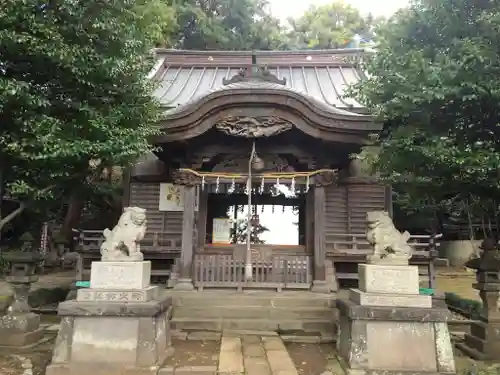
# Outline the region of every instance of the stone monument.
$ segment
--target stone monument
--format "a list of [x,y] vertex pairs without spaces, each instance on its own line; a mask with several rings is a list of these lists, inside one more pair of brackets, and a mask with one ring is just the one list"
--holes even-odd
[[417,266],[409,266],[408,262],[412,255],[412,248],[407,242],[410,236],[408,232],[400,233],[395,227],[387,212],[377,211],[367,213],[367,238],[373,249],[373,253],[367,258],[368,264],[359,264],[359,288],[350,290],[350,300],[336,300],[340,315],[340,332],[337,344],[339,356],[347,374],[357,375],[382,372],[389,374],[417,374],[455,373],[454,357],[447,325],[449,314],[447,309],[433,306],[432,297],[419,294],[419,275]]
[[127,207],[112,231],[104,230],[105,240],[101,247],[102,260],[91,264],[90,288],[77,290],[77,299],[60,303],[58,312],[62,319],[53,353],[52,362],[47,368],[46,375],[136,375],[156,374],[163,361],[171,351],[170,322],[172,304],[171,297],[165,296],[160,287],[150,285],[151,262],[144,261],[138,242],[143,239],[146,228],[146,210],[136,207]]
[[466,267],[476,270],[476,282],[472,286],[478,290],[482,303],[482,309],[479,320],[472,323],[470,334],[466,334],[464,342],[459,343],[458,347],[468,355],[477,360],[498,360],[500,357],[500,313],[499,309],[500,295],[500,246],[496,240],[489,238],[483,241],[481,245],[482,254],[477,258],[469,260],[466,264]]

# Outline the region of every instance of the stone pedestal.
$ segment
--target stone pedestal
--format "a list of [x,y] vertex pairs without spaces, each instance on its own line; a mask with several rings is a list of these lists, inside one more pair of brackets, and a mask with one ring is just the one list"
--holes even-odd
[[339,356],[347,374],[354,374],[358,375],[379,372],[387,374],[420,374],[455,373],[454,357],[447,322],[450,316],[448,310],[432,305],[432,297],[419,295],[418,267],[399,265],[378,265],[368,264],[359,266],[359,289],[350,290],[350,300],[336,300],[340,315],[340,335],[337,343]]
[[171,297],[165,295],[159,287],[151,286],[149,282],[151,270],[151,262],[92,262],[91,279],[91,288],[78,290],[77,299],[59,304],[58,312],[62,319],[51,362],[46,371],[46,375],[137,375],[156,374],[163,361],[171,352],[170,321],[172,304]]
[[11,284],[14,294],[13,301],[6,315],[0,317],[0,348],[15,349],[29,349],[43,341],[44,331],[40,326],[40,316],[32,312],[28,302],[30,285],[39,278],[35,275],[12,275],[5,278]]

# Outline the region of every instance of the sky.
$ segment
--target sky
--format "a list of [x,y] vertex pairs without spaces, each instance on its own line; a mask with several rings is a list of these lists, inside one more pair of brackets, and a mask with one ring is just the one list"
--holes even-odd
[[[272,14],[280,19],[285,20],[289,17],[299,17],[312,5],[324,5],[332,2],[335,0],[269,0]],[[375,16],[382,16],[389,17],[399,9],[408,5],[409,1],[407,0],[386,0],[382,1],[372,0],[344,0],[345,3],[359,9],[362,14],[366,14],[371,13]]]

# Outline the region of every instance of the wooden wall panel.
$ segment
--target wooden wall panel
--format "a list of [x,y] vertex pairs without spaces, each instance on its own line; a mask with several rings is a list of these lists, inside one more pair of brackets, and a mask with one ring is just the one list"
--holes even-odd
[[347,201],[349,217],[349,232],[355,234],[361,234],[366,232],[366,216],[367,212],[371,211],[386,210],[386,194],[387,190],[385,186],[377,184],[352,184],[347,186]]
[[159,205],[160,183],[148,183],[138,182],[130,184],[130,205],[145,208],[147,211],[147,218],[148,222],[146,236],[150,238],[155,237],[160,247],[164,247],[173,250],[180,251],[182,234],[182,212],[167,212],[159,211]]
[[348,219],[348,214],[346,201],[347,195],[347,191],[345,186],[337,186],[331,185],[325,188],[326,217],[325,228],[327,232],[336,233],[346,233],[348,229],[347,225]]

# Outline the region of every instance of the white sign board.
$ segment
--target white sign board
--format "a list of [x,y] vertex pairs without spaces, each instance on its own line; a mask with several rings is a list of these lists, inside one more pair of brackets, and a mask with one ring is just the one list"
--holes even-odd
[[226,218],[213,218],[213,224],[212,243],[217,244],[231,244],[231,235],[232,225],[230,219]]
[[[159,206],[159,211],[169,211],[180,212],[184,211],[184,187],[180,185],[176,185],[169,183],[160,183]],[[200,188],[196,187],[195,196],[195,211],[198,211],[199,207],[199,189]]]

